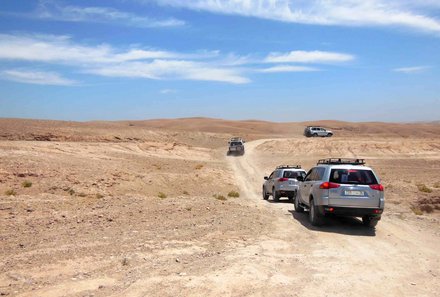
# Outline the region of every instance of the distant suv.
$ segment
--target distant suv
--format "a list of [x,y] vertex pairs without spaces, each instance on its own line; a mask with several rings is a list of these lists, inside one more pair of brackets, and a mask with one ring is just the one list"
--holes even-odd
[[269,177],[264,177],[265,181],[262,189],[263,197],[266,201],[271,194],[274,201],[278,202],[281,197],[288,197],[291,202],[296,196],[298,189],[298,177],[305,178],[306,172],[302,169],[300,165],[280,165],[271,173]]
[[245,151],[245,149],[244,145],[245,141],[242,138],[238,137],[234,137],[228,142],[229,146],[227,154],[229,155],[233,154],[244,155]]
[[362,217],[363,224],[369,227],[375,227],[380,219],[384,209],[384,189],[379,179],[372,169],[366,166],[363,159],[340,159],[327,159],[319,160],[316,166],[311,169],[304,178],[298,178],[301,182],[299,188],[298,194],[295,199],[295,210],[298,212],[304,212],[305,208],[309,209],[309,219],[312,225],[316,226],[322,224],[324,216],[331,214],[358,217]]
[[329,137],[333,136],[333,132],[324,128],[320,127],[312,126],[307,126],[304,131],[304,135],[307,137],[319,137],[317,136],[325,137]]

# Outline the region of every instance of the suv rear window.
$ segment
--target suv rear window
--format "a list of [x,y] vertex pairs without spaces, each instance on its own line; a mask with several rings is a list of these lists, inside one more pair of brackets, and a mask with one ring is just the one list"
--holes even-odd
[[299,176],[303,176],[303,177],[305,176],[305,172],[299,171],[284,171],[283,177],[286,178],[295,178],[295,179]]
[[366,185],[377,184],[377,181],[372,171],[370,170],[347,169],[332,169],[330,175],[330,182],[338,183],[343,184],[359,184]]
[[240,142],[231,142],[230,145],[233,146],[238,146],[243,144]]

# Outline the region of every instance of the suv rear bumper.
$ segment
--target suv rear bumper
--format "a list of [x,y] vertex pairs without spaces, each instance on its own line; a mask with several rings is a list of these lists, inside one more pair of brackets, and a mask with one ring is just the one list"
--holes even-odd
[[381,214],[383,213],[383,209],[379,208],[359,208],[343,207],[323,206],[319,206],[318,208],[321,215],[330,214],[345,216],[360,217],[368,215],[369,216],[374,216],[380,218]]

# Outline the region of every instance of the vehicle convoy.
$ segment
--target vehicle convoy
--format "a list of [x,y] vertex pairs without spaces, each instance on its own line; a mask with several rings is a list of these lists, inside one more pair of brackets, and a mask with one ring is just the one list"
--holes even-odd
[[245,149],[244,145],[245,141],[242,138],[238,137],[234,137],[232,138],[231,138],[229,142],[228,141],[229,146],[228,150],[227,155],[233,155],[231,154],[240,155],[244,155],[245,151]]
[[333,136],[333,132],[322,127],[312,126],[307,126],[304,131],[304,135],[307,137],[319,137],[317,136],[324,137],[329,137]]
[[262,188],[263,198],[268,201],[269,196],[272,195],[274,201],[278,202],[281,197],[288,197],[292,203],[298,191],[298,177],[305,177],[306,173],[301,167],[300,165],[280,165],[271,173],[269,177],[266,176],[264,177],[265,181]]
[[372,169],[366,166],[364,159],[334,159],[333,158],[319,160],[316,166],[311,169],[304,178],[298,177],[300,181],[299,189],[294,202],[296,212],[304,212],[305,208],[309,210],[309,220],[312,225],[317,226],[324,223],[324,217],[332,214],[336,215],[356,217],[362,217],[363,224],[369,227],[375,227],[380,219],[384,209],[384,189],[379,179]]

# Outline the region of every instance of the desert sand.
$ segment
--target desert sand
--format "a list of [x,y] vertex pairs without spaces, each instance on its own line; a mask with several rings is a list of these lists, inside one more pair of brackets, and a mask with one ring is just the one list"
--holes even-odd
[[[201,118],[190,119],[105,122],[70,122],[16,119],[0,119],[0,295],[11,296],[354,296],[437,296],[440,289],[440,123],[353,123],[330,121],[314,122],[335,131],[333,138],[304,138],[302,132],[307,123],[275,123],[259,121],[230,121]],[[316,229],[308,223],[307,214],[295,214],[293,203],[264,201],[261,194],[262,179],[280,164],[301,164],[306,170],[325,157],[364,157],[380,176],[385,189],[386,209],[376,229],[368,229],[356,218],[330,218],[325,226]],[[246,154],[241,157],[226,156],[227,141],[232,135],[246,138]],[[238,192],[240,197],[228,197],[230,191]]]

